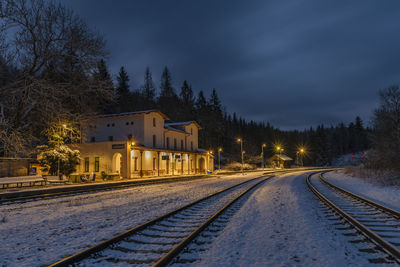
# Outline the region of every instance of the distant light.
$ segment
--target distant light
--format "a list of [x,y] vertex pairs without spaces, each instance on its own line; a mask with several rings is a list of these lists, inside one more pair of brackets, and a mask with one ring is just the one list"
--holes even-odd
[[148,158],[149,158],[151,154],[150,151],[145,151],[145,157]]
[[65,124],[61,125],[65,128],[68,126]]
[[353,154],[352,157],[353,158],[356,156]]
[[366,154],[363,154],[362,157],[366,157]]

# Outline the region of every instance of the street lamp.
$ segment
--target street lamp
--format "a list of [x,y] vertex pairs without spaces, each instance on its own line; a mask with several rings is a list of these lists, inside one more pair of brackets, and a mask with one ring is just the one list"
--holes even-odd
[[264,149],[266,146],[266,145],[264,142],[261,146],[262,151],[261,156],[261,165],[263,171],[264,169]]
[[219,170],[221,170],[220,157],[220,153],[222,152],[222,148],[218,148],[218,160]]
[[299,149],[298,154],[300,154],[301,167],[302,166],[303,168],[303,155],[304,155],[306,151],[305,148],[304,149],[303,147]]
[[241,148],[241,170],[243,176],[244,174],[244,160],[243,155],[244,157],[243,148],[243,139],[239,138],[238,137],[237,141],[240,142]]
[[277,150],[279,154],[278,163],[280,165],[281,156],[281,152],[285,150],[281,147],[279,146],[277,146],[276,149]]

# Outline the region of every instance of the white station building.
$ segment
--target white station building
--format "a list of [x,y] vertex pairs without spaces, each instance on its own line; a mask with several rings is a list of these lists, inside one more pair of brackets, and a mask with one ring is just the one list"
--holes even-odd
[[130,112],[115,114],[99,115],[88,120],[83,130],[85,134],[84,142],[76,145],[81,154],[81,162],[77,169],[79,174],[88,174],[95,173],[97,177],[103,173],[115,175],[117,174],[124,178],[132,178],[146,176],[184,175],[203,174],[214,169],[214,157],[211,151],[206,151],[198,147],[198,131],[202,129],[199,124],[194,121],[171,123],[165,123],[170,120],[166,115],[158,110],[150,110],[146,111]]

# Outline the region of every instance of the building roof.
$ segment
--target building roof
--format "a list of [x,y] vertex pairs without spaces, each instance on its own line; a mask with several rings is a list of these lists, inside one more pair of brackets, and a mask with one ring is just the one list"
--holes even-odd
[[188,121],[184,122],[178,122],[170,123],[166,123],[166,125],[171,126],[183,126],[191,124],[195,124],[198,128],[199,129],[201,130],[203,128],[195,121]]
[[154,112],[160,114],[164,119],[165,120],[170,120],[170,118],[159,110],[155,109],[150,109],[152,110],[137,111],[131,112],[127,112],[111,114],[104,114],[95,116],[92,118],[99,118],[114,117],[125,116],[129,115],[146,114],[152,113]]
[[176,131],[181,133],[185,133],[186,135],[186,132],[180,129],[178,129],[174,127],[170,126],[166,124],[165,123],[165,127],[164,128],[168,130]]
[[270,158],[278,158],[284,161],[289,161],[294,160],[286,155],[282,154],[275,154],[275,155]]

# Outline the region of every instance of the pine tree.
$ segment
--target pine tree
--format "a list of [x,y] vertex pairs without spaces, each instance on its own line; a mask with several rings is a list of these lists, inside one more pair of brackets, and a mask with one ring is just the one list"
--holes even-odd
[[191,87],[185,79],[181,88],[180,97],[180,99],[183,105],[188,106],[194,106],[194,101],[195,101],[192,89]]
[[131,111],[133,107],[130,107],[130,97],[131,99],[130,88],[129,83],[130,79],[128,75],[123,66],[122,66],[117,77],[117,83],[118,81],[117,90],[117,97],[118,107],[117,111],[120,112],[124,112]]
[[143,97],[144,105],[147,109],[154,108],[155,106],[155,101],[156,89],[153,82],[152,78],[152,74],[149,68],[147,66],[144,79],[144,83],[141,89],[141,96]]
[[99,111],[103,113],[111,113],[115,111],[115,102],[109,100],[111,99],[115,99],[114,85],[113,83],[105,62],[102,58],[98,63],[97,65],[97,69],[94,75],[94,78],[98,81],[99,85],[107,89],[108,93],[108,96],[106,97],[101,98],[99,102],[100,108],[99,106]]
[[179,100],[177,95],[176,94],[172,85],[172,80],[171,75],[167,67],[165,67],[163,73],[162,73],[160,89],[161,89],[159,98],[158,99],[158,105],[162,112],[163,112],[175,119],[179,119],[179,116],[181,113],[179,109]]
[[216,91],[217,90],[213,89],[212,92],[211,96],[208,103],[209,103],[212,113],[213,111],[214,116],[218,116],[218,118],[222,118],[222,110],[221,101],[220,101]]

